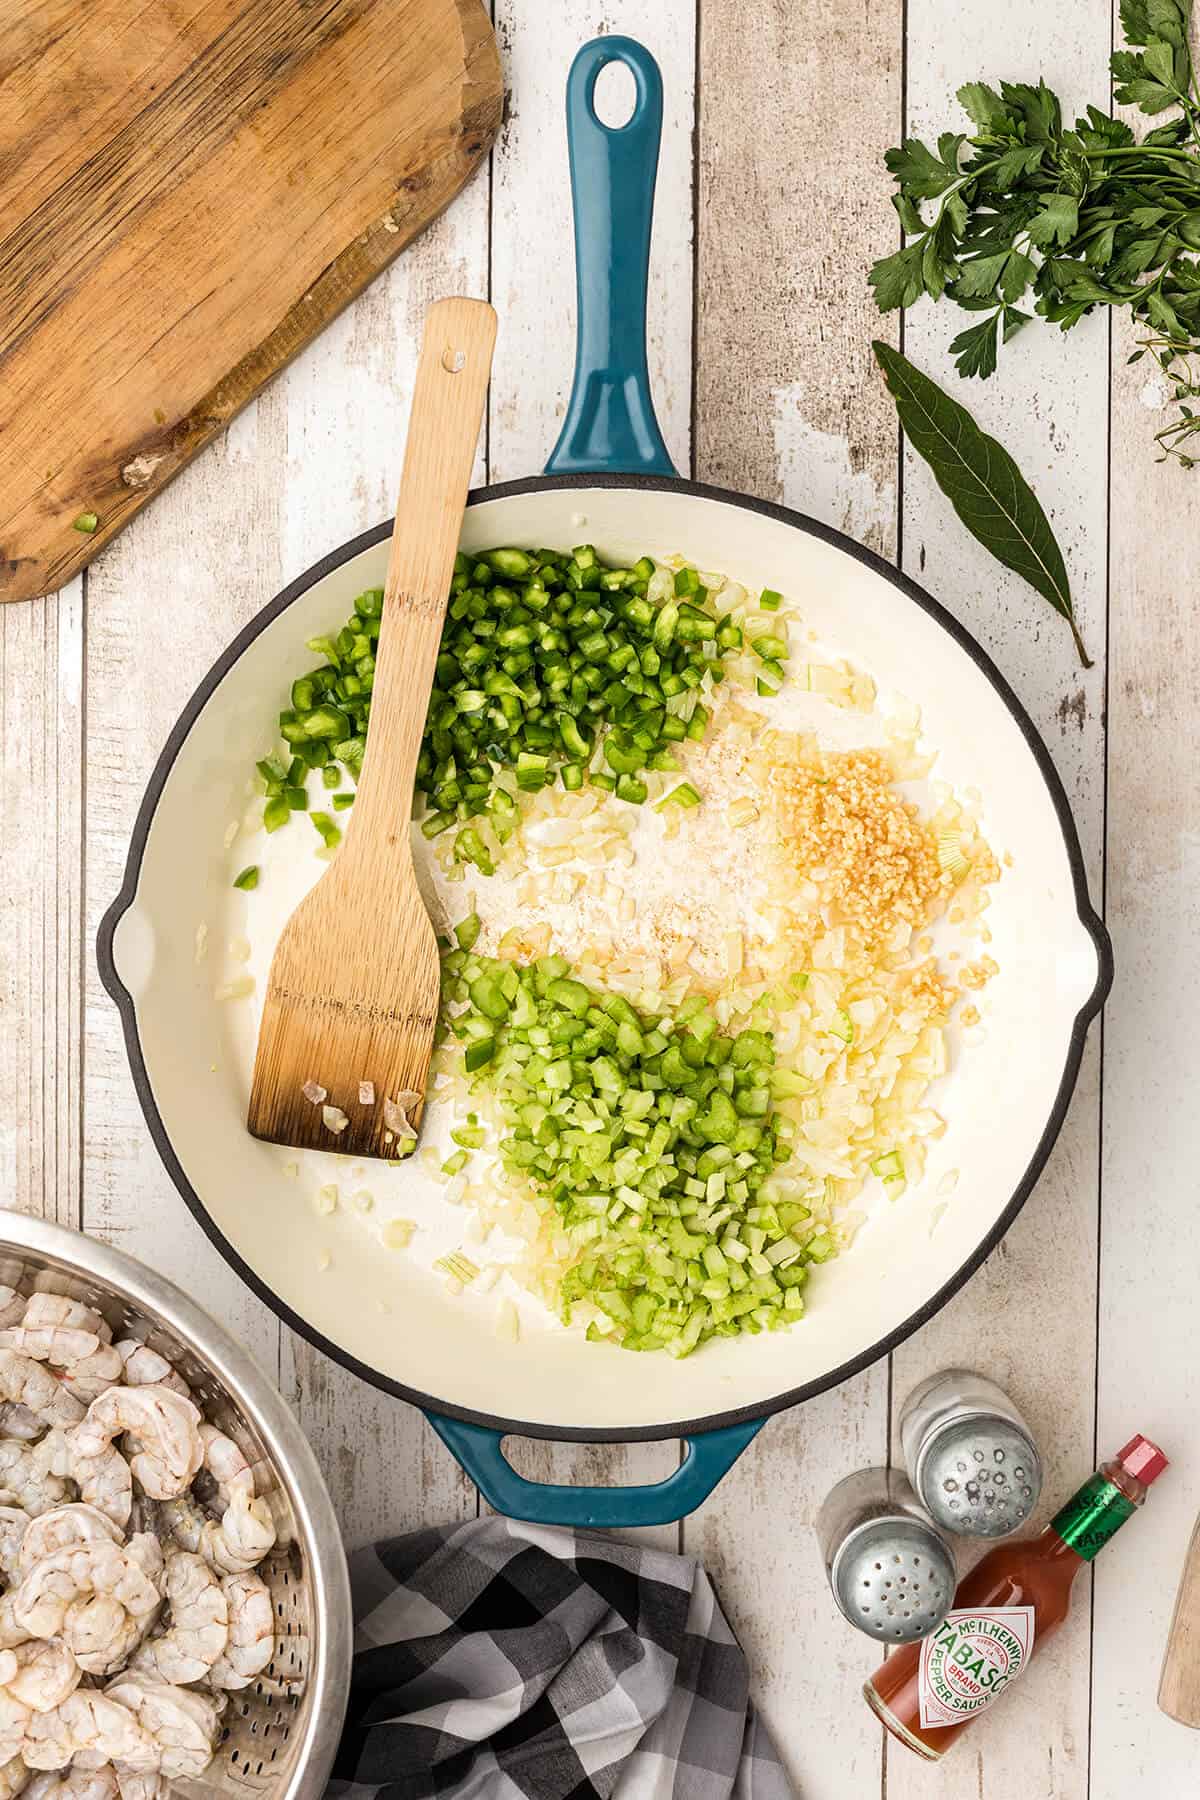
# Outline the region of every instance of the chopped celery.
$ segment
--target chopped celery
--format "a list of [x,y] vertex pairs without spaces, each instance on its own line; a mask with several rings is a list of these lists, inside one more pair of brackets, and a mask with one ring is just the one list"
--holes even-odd
[[830,1033],[840,1039],[848,1045],[853,1043],[854,1037],[854,1027],[847,1013],[843,1009],[839,1009],[833,1014],[833,1019],[829,1027]]
[[656,805],[656,810],[660,811],[670,804],[685,809],[690,809],[700,804],[701,797],[690,782],[682,782],[664,796]]
[[[552,1210],[571,1250],[558,1290],[564,1319],[578,1301],[598,1312],[588,1335],[643,1352],[659,1349],[683,1357],[714,1336],[781,1328],[803,1313],[798,1290],[810,1264],[835,1253],[831,1233],[806,1227],[811,1211],[797,1202],[768,1202],[766,1183],[786,1152],[772,1098],[774,1051],[770,1033],[750,1028],[730,1036],[719,1030],[711,1004],[697,995],[665,1017],[642,1012],[621,994],[598,991],[575,977],[564,958],[548,955],[526,966],[479,956],[470,918],[443,955],[448,1024],[474,1085],[488,1089],[502,1132],[497,1148],[508,1181],[526,1186],[538,1211]],[[450,1134],[462,1153],[483,1145],[485,1130],[472,1115]],[[447,1174],[463,1166],[450,1158]]]
[[249,865],[239,873],[232,884],[235,889],[246,891],[252,891],[257,887],[260,873],[258,865]]
[[481,922],[477,913],[473,912],[455,928],[455,936],[459,947],[465,951],[470,951],[478,939],[481,928]]

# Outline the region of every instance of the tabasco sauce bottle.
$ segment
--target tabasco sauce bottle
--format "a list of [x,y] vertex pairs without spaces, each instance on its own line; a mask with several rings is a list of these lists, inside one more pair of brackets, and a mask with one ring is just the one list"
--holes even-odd
[[864,1687],[864,1697],[891,1733],[922,1757],[935,1761],[974,1719],[1004,1693],[1067,1615],[1073,1581],[1081,1570],[1143,1502],[1149,1486],[1167,1466],[1166,1456],[1140,1434],[1081,1487],[1037,1538],[998,1545],[958,1584],[952,1609],[933,1634],[893,1652]]

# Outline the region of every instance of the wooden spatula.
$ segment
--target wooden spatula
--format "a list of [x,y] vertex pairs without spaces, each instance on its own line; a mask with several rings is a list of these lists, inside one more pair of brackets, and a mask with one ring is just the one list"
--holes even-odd
[[415,1128],[421,1115],[439,1005],[439,961],[435,936],[415,879],[409,831],[414,778],[495,342],[497,316],[487,303],[457,297],[434,304],[426,317],[385,589],[366,756],[347,835],[332,863],[286,924],[269,971],[247,1120],[252,1135],[282,1144],[361,1156],[395,1157],[404,1134],[402,1116]]
[[1177,1595],[1158,1692],[1158,1706],[1169,1716],[1190,1727],[1200,1727],[1200,1525],[1199,1521],[1191,1538]]

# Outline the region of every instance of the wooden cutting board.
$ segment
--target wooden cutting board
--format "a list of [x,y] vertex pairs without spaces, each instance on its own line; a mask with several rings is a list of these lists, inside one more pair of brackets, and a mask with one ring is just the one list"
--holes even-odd
[[10,0],[0,37],[0,601],[34,597],[59,588],[450,201],[486,153],[500,121],[504,91],[494,35],[480,0]]

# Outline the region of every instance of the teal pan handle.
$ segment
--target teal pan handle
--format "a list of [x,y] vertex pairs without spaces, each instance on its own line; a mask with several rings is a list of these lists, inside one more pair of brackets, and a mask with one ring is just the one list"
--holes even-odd
[[427,1412],[430,1424],[495,1510],[512,1518],[548,1525],[627,1529],[671,1523],[694,1511],[706,1498],[758,1432],[763,1422],[758,1419],[687,1437],[687,1454],[677,1470],[659,1483],[637,1487],[590,1488],[536,1483],[517,1474],[502,1452],[503,1432]]
[[[676,476],[652,404],[647,361],[646,308],[652,213],[662,119],[662,78],[656,61],[641,44],[621,36],[605,36],[585,45],[575,57],[567,82],[567,127],[574,212],[578,319],[574,383],[562,432],[546,467],[546,473],[646,473]],[[502,1432],[428,1412],[429,1422],[492,1507],[508,1516],[541,1524],[627,1529],[673,1522],[698,1508],[760,1429],[761,1419],[690,1436],[681,1466],[663,1481],[642,1487],[592,1488],[533,1483],[518,1474],[504,1456]],[[601,69],[618,60],[632,71],[636,88],[635,109],[625,125],[610,129],[594,113],[594,91]]]
[[[652,217],[662,119],[662,77],[655,59],[642,45],[625,36],[603,36],[585,45],[575,57],[567,80],[566,111],[576,250],[577,338],[574,383],[562,431],[546,466],[546,473],[639,473],[676,476],[661,433],[651,397],[646,348],[646,305]],[[599,73],[612,62],[622,62],[635,76],[635,108],[624,126],[609,128],[595,114],[594,93]]]

